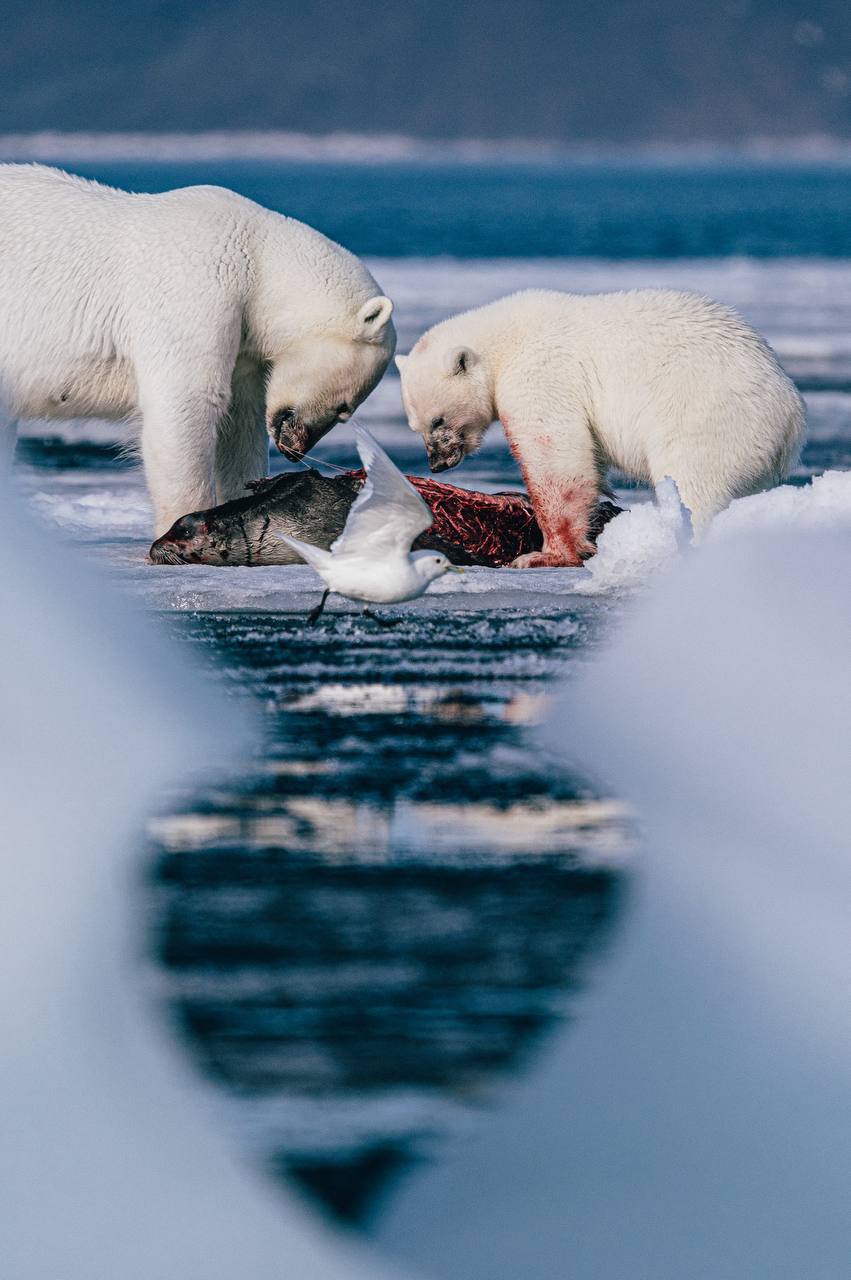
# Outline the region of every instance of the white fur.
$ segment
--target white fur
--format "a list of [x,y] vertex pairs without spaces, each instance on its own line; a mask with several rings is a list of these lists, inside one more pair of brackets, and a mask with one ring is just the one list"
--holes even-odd
[[409,357],[399,357],[403,398],[412,428],[424,435],[435,470],[454,463],[477,447],[490,422],[499,418],[521,463],[540,518],[536,493],[543,493],[545,553],[562,493],[567,511],[583,487],[600,488],[607,466],[616,466],[628,476],[653,485],[673,476],[700,532],[729,501],[779,483],[796,462],[805,422],[802,400],[769,347],[734,310],[702,297],[666,290],[648,289],[590,296],[531,290],[441,322],[421,338]]
[[379,380],[396,344],[389,303],[359,259],[312,229],[218,187],[193,187],[155,195],[132,195],[40,166],[4,165],[0,167],[0,394],[8,441],[18,417],[140,418],[142,452],[159,535],[183,514],[240,495],[247,480],[266,474],[268,457],[267,423],[284,406],[296,409],[304,443],[309,444],[352,410]]

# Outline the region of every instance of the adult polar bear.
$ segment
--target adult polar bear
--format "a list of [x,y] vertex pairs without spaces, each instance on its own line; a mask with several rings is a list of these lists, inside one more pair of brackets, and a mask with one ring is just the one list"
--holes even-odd
[[142,454],[159,536],[180,516],[240,495],[247,481],[267,474],[268,433],[284,454],[305,452],[338,421],[346,420],[382,377],[396,344],[390,303],[359,259],[309,227],[218,187],[193,187],[155,195],[132,195],[42,166],[4,165],[0,167],[0,401],[10,453],[17,418],[99,417],[116,420],[140,415]]
[[543,549],[515,560],[516,567],[575,565],[594,550],[587,537],[589,516],[611,464],[633,479],[655,484],[672,475],[700,533],[729,501],[781,482],[795,463],[806,422],[802,400],[767,345],[732,309],[698,296],[656,288],[627,292],[586,296],[544,291],[523,292],[444,321],[422,336],[409,356],[399,356],[403,398],[411,427],[423,436],[433,472],[452,467],[478,447],[488,426],[498,417],[522,470],[544,538]]

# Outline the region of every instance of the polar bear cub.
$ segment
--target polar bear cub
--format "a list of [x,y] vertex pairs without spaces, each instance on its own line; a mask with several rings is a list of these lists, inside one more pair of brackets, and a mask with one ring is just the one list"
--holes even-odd
[[150,196],[125,193],[40,165],[0,165],[0,394],[7,455],[14,446],[14,421],[21,417],[137,419],[141,427],[141,450],[155,513],[155,534],[163,534],[178,517],[241,495],[246,482],[267,474],[269,433],[280,450],[293,458],[309,450],[336,422],[346,420],[379,381],[396,347],[391,304],[359,259],[308,226],[264,208],[221,187],[193,187]]
[[432,472],[453,467],[479,446],[489,425],[498,418],[522,470],[544,537],[543,551],[519,557],[516,567],[574,566],[594,550],[587,537],[590,513],[612,465],[635,480],[655,485],[667,475],[674,478],[699,534],[729,501],[782,482],[797,459],[806,420],[801,398],[769,347],[734,310],[700,296],[658,288],[587,296],[547,291],[524,291],[439,323],[421,337],[409,355],[396,357],[402,377],[402,395],[411,428],[423,436]]

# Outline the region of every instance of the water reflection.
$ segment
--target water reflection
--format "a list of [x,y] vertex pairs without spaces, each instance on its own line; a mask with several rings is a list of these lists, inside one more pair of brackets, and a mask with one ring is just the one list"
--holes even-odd
[[570,659],[578,638],[593,643],[587,619],[554,610],[539,616],[426,618],[377,636],[367,626],[340,639],[340,624],[307,638],[298,622],[271,616],[172,618],[178,636],[200,648],[236,691],[250,690],[266,710],[264,752],[235,775],[187,796],[152,824],[157,886],[154,911],[165,993],[198,1061],[224,1089],[226,1110],[244,1144],[272,1169],[294,1176],[338,1216],[366,1227],[397,1178],[481,1118],[557,1019],[564,1018],[619,910],[629,829],[623,810],[559,767],[529,740],[526,727],[541,717],[552,673]]

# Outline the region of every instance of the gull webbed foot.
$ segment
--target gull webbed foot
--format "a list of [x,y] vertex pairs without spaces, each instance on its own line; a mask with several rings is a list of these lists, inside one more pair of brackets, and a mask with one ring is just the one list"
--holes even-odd
[[318,605],[311,609],[307,616],[306,622],[308,626],[315,626],[323,612],[326,604],[327,599],[330,593],[330,589],[326,589],[324,592]]

